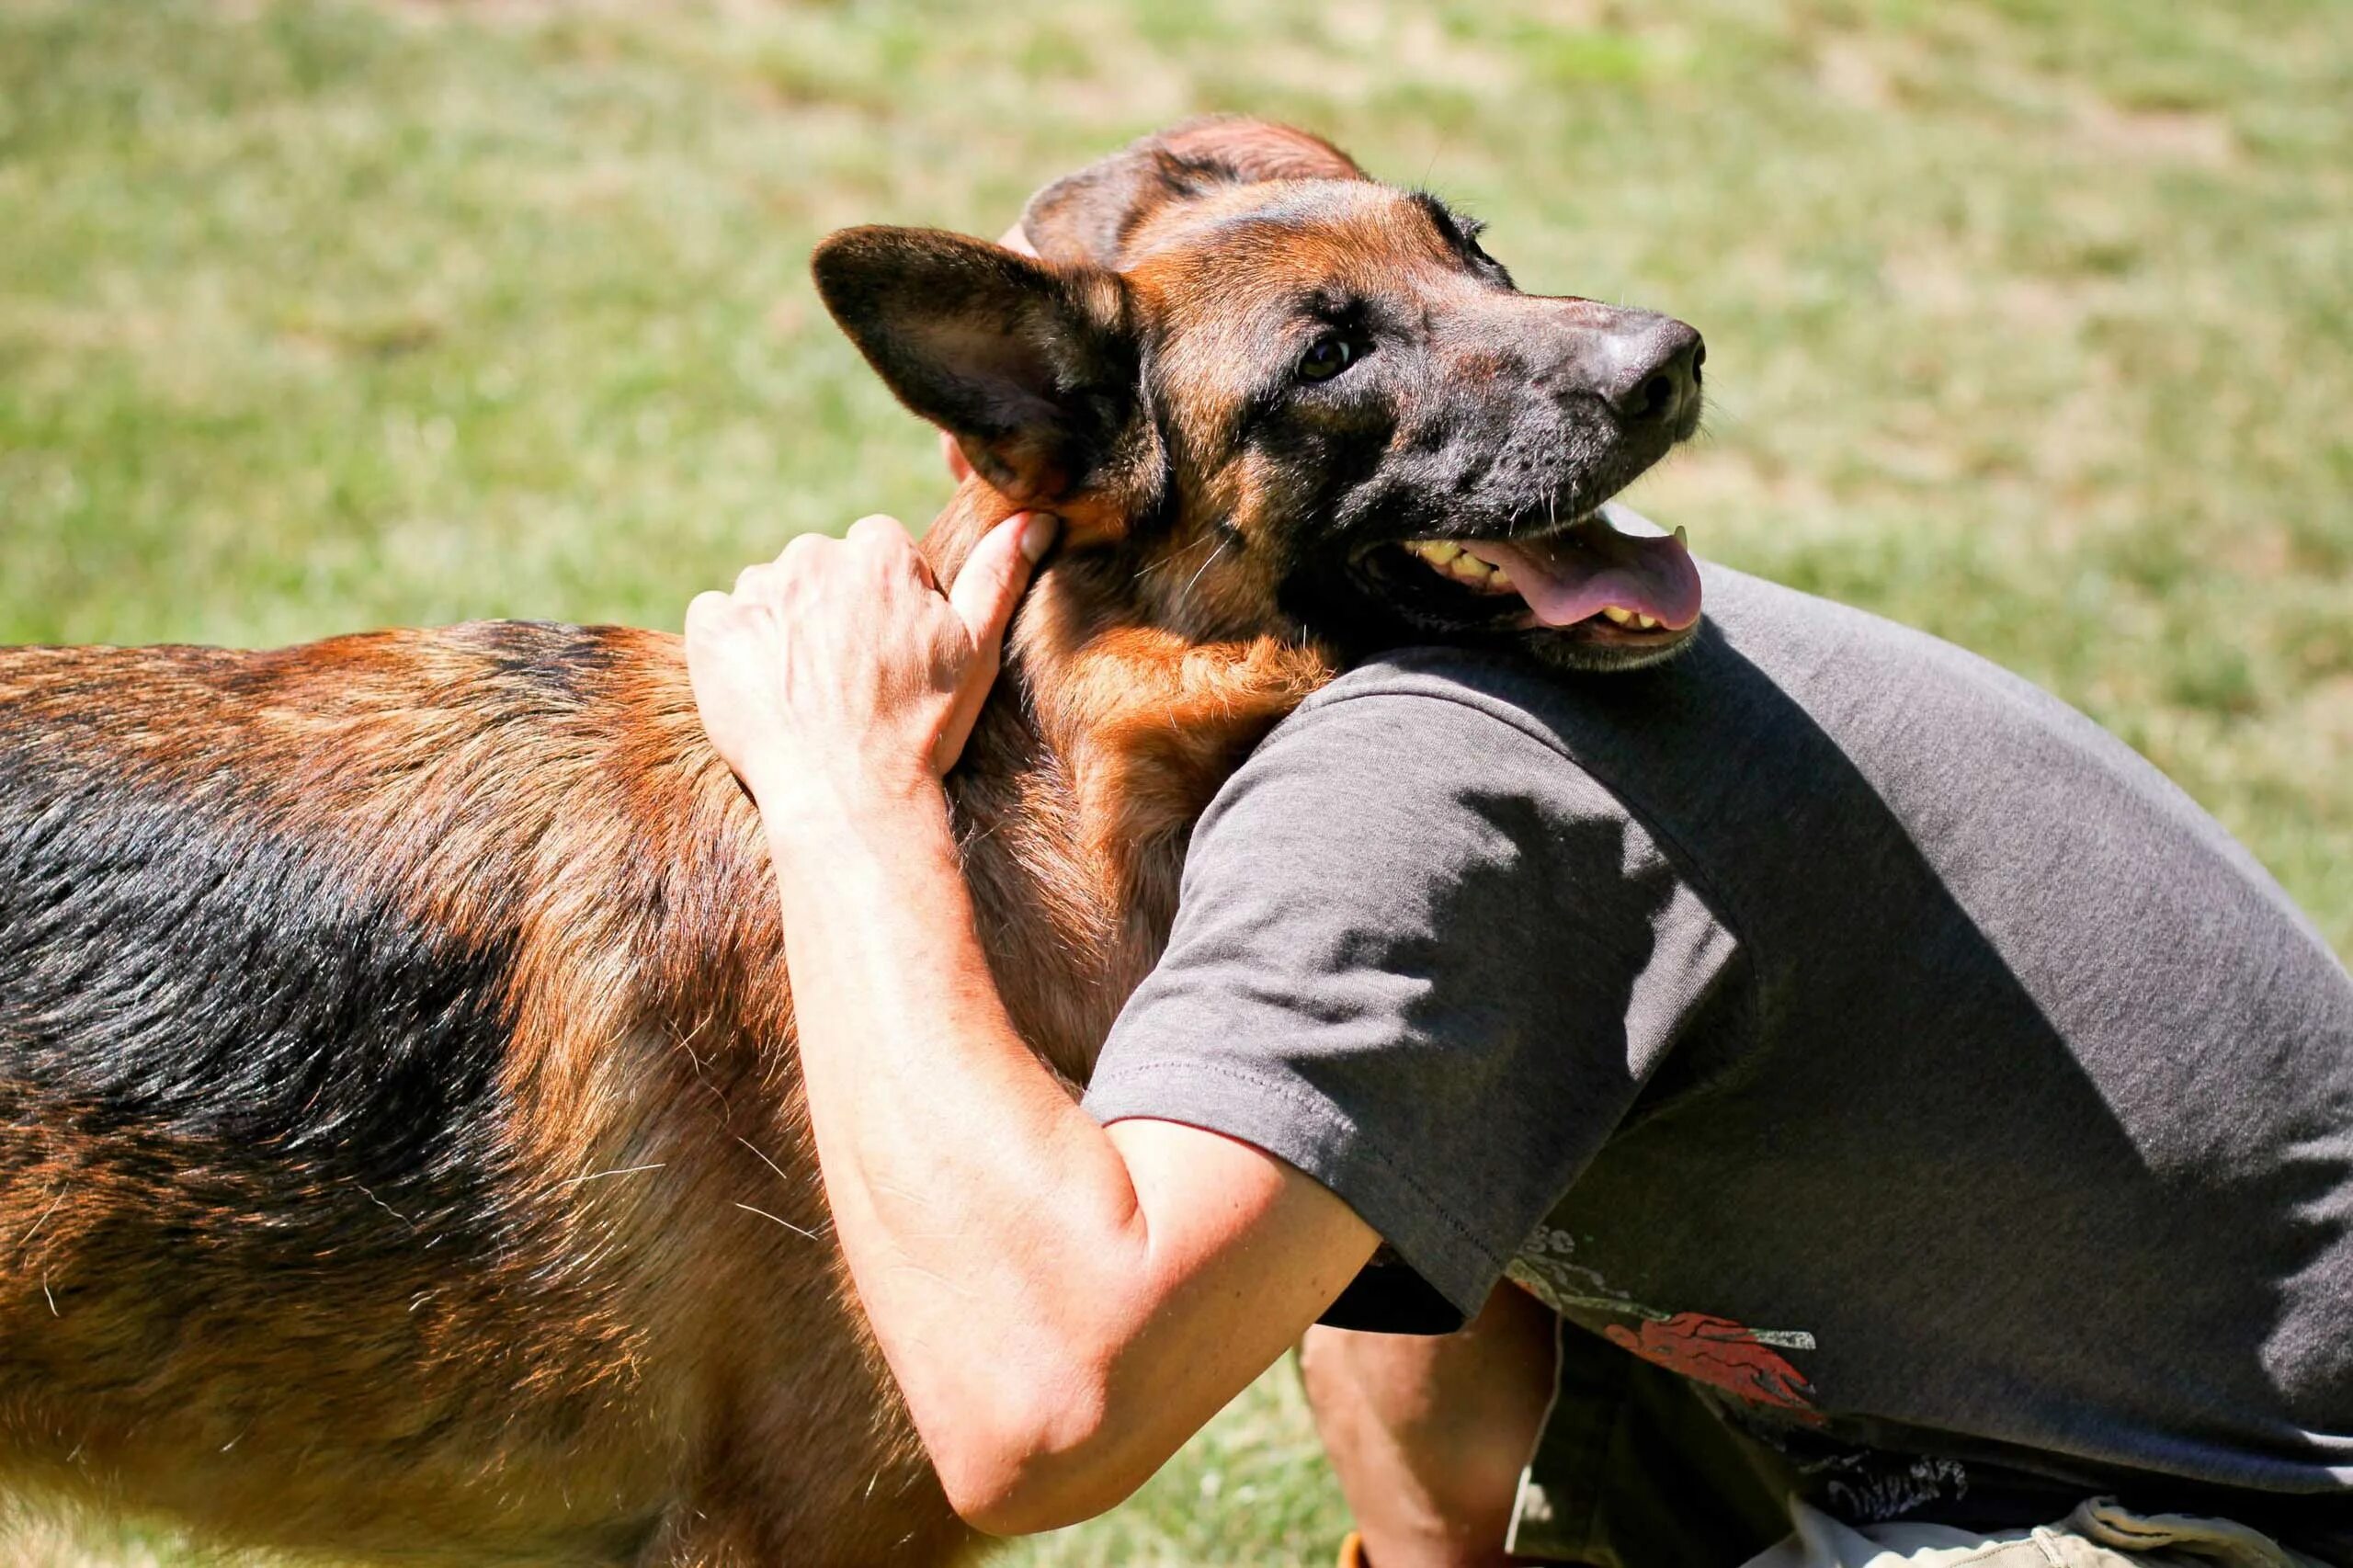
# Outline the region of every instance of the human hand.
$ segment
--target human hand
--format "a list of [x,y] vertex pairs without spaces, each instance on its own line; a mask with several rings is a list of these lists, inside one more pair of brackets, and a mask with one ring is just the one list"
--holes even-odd
[[934,785],[958,757],[997,670],[1006,625],[1058,524],[1047,514],[1029,513],[1008,518],[976,543],[949,591],[944,594],[904,527],[887,517],[862,517],[839,540],[807,534],[793,539],[775,562],[745,569],[732,593],[705,592],[690,603],[685,621],[688,662],[699,711],[710,741],[756,799],[772,827],[868,811],[880,796],[899,796]]

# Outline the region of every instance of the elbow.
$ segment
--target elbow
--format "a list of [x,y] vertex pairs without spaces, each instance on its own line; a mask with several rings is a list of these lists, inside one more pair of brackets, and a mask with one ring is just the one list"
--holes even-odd
[[951,1508],[971,1527],[991,1536],[1021,1536],[1063,1528],[1102,1514],[1131,1495],[1157,1467],[1134,1456],[1106,1420],[1106,1403],[1099,1397],[1068,1400],[1051,1406],[1006,1413],[1004,1418],[960,1423],[956,1432],[926,1440]]
[[1133,1494],[1149,1473],[1126,1478],[1105,1471],[1081,1471],[1057,1457],[1056,1461],[1002,1467],[991,1473],[942,1474],[951,1508],[971,1527],[992,1537],[1013,1537],[1040,1533],[1081,1523],[1110,1509]]

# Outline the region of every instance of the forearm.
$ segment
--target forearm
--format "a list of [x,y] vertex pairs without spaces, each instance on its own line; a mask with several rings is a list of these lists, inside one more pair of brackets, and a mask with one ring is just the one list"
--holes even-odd
[[1017,1456],[1040,1464],[1086,1446],[1100,1429],[1108,1358],[1123,1335],[1122,1303],[1148,1277],[1150,1235],[1120,1150],[1027,1050],[1008,1020],[985,964],[938,790],[925,786],[844,812],[828,802],[769,812],[804,1077],[823,1173],[841,1244],[881,1344],[952,1491],[983,1501],[1018,1478],[949,1473],[969,1456]]
[[688,608],[687,643],[699,710],[714,744],[759,799],[777,871],[808,1108],[836,1232],[866,1311],[953,1503],[972,1522],[999,1533],[1048,1528],[1115,1503],[1298,1336],[1371,1252],[1372,1233],[1331,1193],[1272,1155],[1208,1131],[1143,1118],[1098,1128],[1026,1048],[1005,1014],[977,937],[938,783],[980,710],[1012,605],[1051,531],[1051,518],[1015,518],[981,540],[944,598],[903,528],[884,518],[860,519],[839,542],[801,536],[774,563],[747,569],[733,594],[703,594]]

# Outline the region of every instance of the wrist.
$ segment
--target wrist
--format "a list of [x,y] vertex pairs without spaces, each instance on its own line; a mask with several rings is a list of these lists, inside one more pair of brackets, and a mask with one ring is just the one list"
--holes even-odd
[[858,864],[874,865],[936,847],[952,855],[947,795],[940,782],[926,769],[901,774],[796,775],[754,791],[777,873],[787,881],[834,877]]
[[944,790],[929,768],[914,760],[884,761],[851,746],[830,752],[807,748],[781,751],[738,771],[774,837],[779,831],[828,835],[878,813],[890,814],[926,810]]

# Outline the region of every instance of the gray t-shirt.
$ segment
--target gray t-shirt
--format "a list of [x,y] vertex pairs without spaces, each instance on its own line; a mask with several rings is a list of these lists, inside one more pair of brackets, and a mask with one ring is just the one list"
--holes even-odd
[[1086,1097],[1095,1116],[1192,1122],[1255,1143],[1327,1184],[1381,1233],[1395,1261],[1351,1288],[1355,1322],[1430,1329],[1460,1320],[1506,1274],[1585,1330],[1692,1380],[1733,1424],[1790,1459],[1815,1500],[1850,1517],[1995,1516],[2037,1487],[2295,1521],[2304,1540],[2333,1536],[2353,1494],[2353,981],[2270,877],[2205,813],[2131,750],[2050,695],[1960,649],[1860,612],[1711,566],[1708,626],[1683,658],[1644,672],[1579,678],[1465,652],[1416,651],[1349,673],[1278,729],[1222,790],[1196,831],[1169,951],[1120,1017]]

